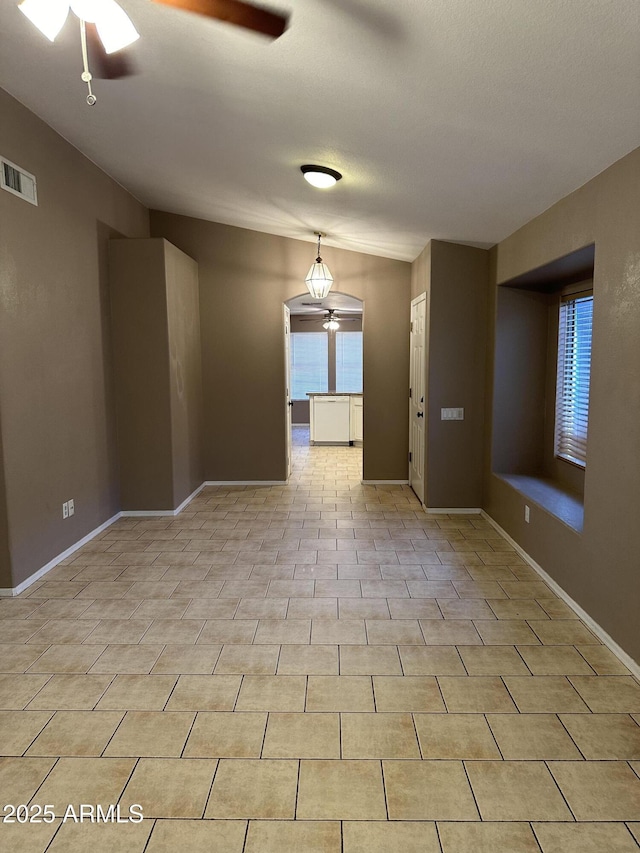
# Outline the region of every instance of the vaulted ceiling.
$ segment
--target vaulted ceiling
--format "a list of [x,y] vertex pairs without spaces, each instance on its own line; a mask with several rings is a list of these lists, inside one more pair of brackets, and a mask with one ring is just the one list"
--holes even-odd
[[[640,144],[640,2],[636,0],[356,0],[274,0],[270,7],[291,11],[290,27],[276,42],[219,22],[142,0],[121,0],[141,35],[133,50],[139,73],[123,80],[95,81],[96,106],[86,106],[77,18],[70,17],[55,44],[49,43],[17,9],[17,0],[0,3],[0,85],[43,119],[149,207],[311,241],[315,230],[326,232],[326,244],[412,261],[431,237],[488,246],[500,240]],[[333,190],[317,191],[302,180],[299,166],[316,162],[338,169],[345,177]]]

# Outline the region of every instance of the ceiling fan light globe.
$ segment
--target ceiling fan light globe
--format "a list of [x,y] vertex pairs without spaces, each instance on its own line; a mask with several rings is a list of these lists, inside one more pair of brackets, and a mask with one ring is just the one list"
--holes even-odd
[[330,330],[337,331],[340,327],[340,325],[338,321],[334,319],[332,319],[327,322],[326,327]]
[[100,0],[102,7],[100,14],[96,20],[96,28],[107,55],[116,52],[128,46],[140,37],[131,20],[124,10],[113,0]]
[[23,0],[18,8],[52,43],[65,23],[69,10],[69,0]]
[[103,6],[103,0],[69,0],[69,5],[78,18],[89,23],[95,23],[100,16]]
[[317,299],[324,299],[328,294],[333,283],[333,278],[326,264],[320,261],[316,261],[311,267],[305,281],[310,294]]

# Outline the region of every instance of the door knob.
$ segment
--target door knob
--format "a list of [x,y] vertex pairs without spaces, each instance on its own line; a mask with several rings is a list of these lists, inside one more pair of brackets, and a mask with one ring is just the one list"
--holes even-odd
[[417,412],[417,417],[424,417],[424,413],[422,412]]
[[288,401],[288,404],[291,408],[294,405],[293,401]]

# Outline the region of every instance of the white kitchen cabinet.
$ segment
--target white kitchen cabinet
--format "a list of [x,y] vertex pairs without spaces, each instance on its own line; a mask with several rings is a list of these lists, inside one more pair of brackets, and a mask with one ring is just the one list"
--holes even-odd
[[362,396],[352,395],[350,399],[350,442],[363,442],[363,400]]

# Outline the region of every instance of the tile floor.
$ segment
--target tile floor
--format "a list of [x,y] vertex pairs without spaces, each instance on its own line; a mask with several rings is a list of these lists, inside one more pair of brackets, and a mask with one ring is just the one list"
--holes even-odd
[[[360,485],[360,449],[307,447],[304,432],[296,429],[295,468],[289,486],[207,488],[176,518],[122,519],[17,598],[0,602],[0,803],[53,805],[54,823],[0,824],[0,849],[20,853],[167,853],[179,850],[236,853],[373,853],[401,850],[405,853],[637,853],[640,845],[640,685],[481,516],[426,516],[408,488]],[[143,806],[142,823],[96,824],[60,820],[68,804]]]

